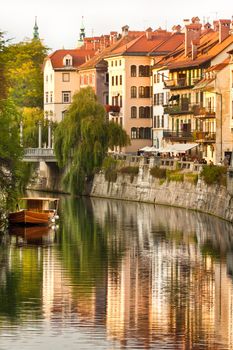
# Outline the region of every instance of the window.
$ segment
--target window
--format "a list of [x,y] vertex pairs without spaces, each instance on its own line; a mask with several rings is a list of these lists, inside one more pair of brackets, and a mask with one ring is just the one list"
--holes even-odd
[[118,76],[115,77],[116,81],[116,85],[118,85]]
[[143,98],[145,94],[145,88],[142,86],[140,86],[139,89],[139,98]]
[[122,85],[122,75],[120,75],[120,85]]
[[112,86],[114,86],[114,76],[112,76]]
[[120,106],[121,108],[123,104],[122,100],[122,96],[120,96]]
[[136,106],[132,106],[131,109],[131,118],[137,118],[137,107]]
[[145,86],[140,86],[139,89],[139,98],[149,98],[150,96],[150,92],[151,90],[149,86],[143,87]]
[[136,139],[137,137],[137,128],[133,127],[132,129],[131,127],[131,139]]
[[137,87],[136,86],[132,86],[131,89],[131,98],[137,98]]
[[106,73],[105,78],[105,83],[109,83],[109,75],[110,74]]
[[164,93],[160,93],[159,96],[159,105],[163,105],[164,101]]
[[157,128],[160,128],[160,116],[157,116]]
[[144,139],[144,128],[139,128],[139,139]]
[[70,80],[70,73],[62,73],[62,81],[65,82],[69,82]]
[[71,101],[71,92],[69,91],[63,91],[62,94],[62,103],[70,103]]
[[164,128],[164,115],[162,115],[161,120],[161,127]]
[[136,77],[137,73],[136,75],[136,65],[132,65],[131,68],[131,77]]
[[64,120],[65,115],[66,111],[65,109],[63,112],[62,110],[62,120]]
[[45,77],[46,82],[48,82],[48,75],[46,75],[46,79]]
[[119,66],[121,66],[121,60],[119,60]]
[[157,118],[158,117],[154,116],[154,128],[158,127],[157,126],[157,122],[156,124]]
[[139,77],[149,77],[150,75],[150,68],[151,67],[147,66],[140,65],[139,68]]
[[117,59],[115,62],[115,66],[117,66]]
[[111,65],[113,68],[113,62],[112,60]]
[[151,108],[148,106],[144,107],[143,106],[139,107],[139,118],[150,118],[150,116]]
[[45,103],[46,103],[50,102],[47,100],[49,100],[48,93],[47,91],[45,94]]
[[54,102],[53,101],[53,92],[50,92],[50,103]]
[[145,139],[151,139],[151,128],[145,128],[144,133],[144,135]]

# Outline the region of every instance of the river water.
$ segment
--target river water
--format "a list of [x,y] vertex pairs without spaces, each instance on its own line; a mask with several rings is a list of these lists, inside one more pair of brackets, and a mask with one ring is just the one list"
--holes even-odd
[[184,210],[143,204],[100,199],[73,199],[69,197],[61,197],[59,227],[55,230],[38,229],[14,230],[2,237],[0,247],[0,350],[67,349],[204,349],[233,349],[233,226],[214,217]]

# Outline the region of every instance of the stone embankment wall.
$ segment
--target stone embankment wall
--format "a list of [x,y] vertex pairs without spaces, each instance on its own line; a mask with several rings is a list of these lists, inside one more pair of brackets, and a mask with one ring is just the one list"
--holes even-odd
[[105,180],[105,176],[103,172],[95,175],[92,188],[90,195],[94,197],[101,197],[135,201],[166,205],[201,211],[207,213],[217,216],[229,221],[233,222],[233,197],[230,188],[232,184],[230,179],[227,187],[216,185],[207,186],[203,180],[199,177],[197,184],[187,181],[180,182],[172,181],[166,181],[162,183],[161,180],[155,178],[150,175],[151,164],[140,164],[139,169],[139,174],[132,179],[132,175],[122,174],[118,174],[115,182],[109,182]]

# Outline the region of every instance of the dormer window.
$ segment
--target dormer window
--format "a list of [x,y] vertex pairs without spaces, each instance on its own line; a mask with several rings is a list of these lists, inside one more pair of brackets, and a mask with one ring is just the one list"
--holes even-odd
[[72,56],[70,55],[66,55],[65,57],[64,55],[63,61],[63,65],[67,67],[71,67],[73,64],[72,60]]

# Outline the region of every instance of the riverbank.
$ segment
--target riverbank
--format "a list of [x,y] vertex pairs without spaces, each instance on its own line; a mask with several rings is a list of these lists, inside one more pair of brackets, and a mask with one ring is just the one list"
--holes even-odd
[[96,197],[109,198],[134,201],[171,206],[183,208],[207,213],[221,218],[228,221],[233,222],[233,206],[232,195],[230,194],[225,186],[215,185],[208,185],[199,177],[196,184],[187,180],[181,181],[177,181],[161,180],[153,177],[150,173],[149,167],[139,167],[139,174],[132,177],[132,175],[118,173],[115,181],[106,181],[104,173],[95,174],[94,182],[89,196]]

